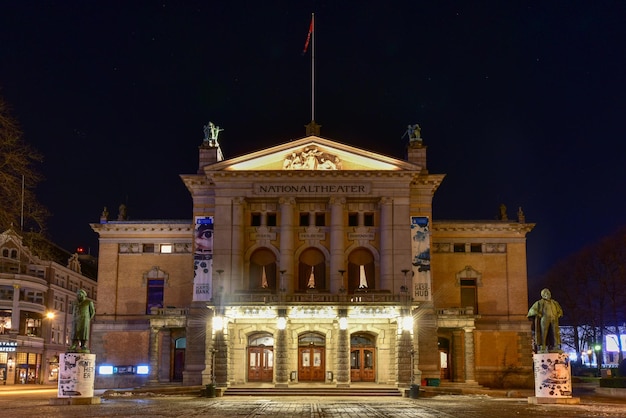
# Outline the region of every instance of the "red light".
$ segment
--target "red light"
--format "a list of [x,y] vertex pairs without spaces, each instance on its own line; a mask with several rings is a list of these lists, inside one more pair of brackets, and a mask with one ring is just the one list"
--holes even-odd
[[79,247],[76,249],[77,253],[82,254],[86,251],[84,249],[83,247]]

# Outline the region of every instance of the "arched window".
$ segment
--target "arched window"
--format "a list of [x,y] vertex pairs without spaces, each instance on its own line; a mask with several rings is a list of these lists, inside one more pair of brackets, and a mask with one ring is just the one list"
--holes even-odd
[[324,254],[319,250],[315,248],[309,248],[302,252],[299,259],[298,280],[298,290],[303,291],[309,289],[315,289],[322,290],[326,289],[326,264]]
[[375,272],[375,268],[374,257],[368,249],[364,248],[358,248],[351,252],[348,258],[348,288],[349,292],[353,292],[358,289],[376,289]]
[[277,275],[277,267],[276,258],[273,252],[266,248],[258,249],[251,255],[250,259],[249,282],[248,287],[250,290],[261,289],[276,289]]
[[274,344],[274,338],[272,334],[263,332],[265,333],[257,333],[253,334],[248,337],[248,346],[257,346],[272,347]]
[[313,332],[302,333],[298,338],[298,346],[307,346],[311,345],[320,346],[325,346],[325,335]]

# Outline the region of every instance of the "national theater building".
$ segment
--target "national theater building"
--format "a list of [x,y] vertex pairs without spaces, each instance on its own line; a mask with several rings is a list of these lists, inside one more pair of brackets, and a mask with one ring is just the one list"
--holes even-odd
[[117,220],[110,220],[107,213],[92,227],[100,236],[97,312],[92,331],[92,352],[97,354],[98,368],[96,387],[122,387],[169,382],[197,385],[215,382],[219,387],[264,382],[283,387],[316,381],[343,388],[360,381],[404,387],[432,379],[469,385],[532,384],[531,333],[527,315],[526,235],[535,226],[526,222],[520,208],[516,220],[508,220],[504,207],[498,220],[471,221],[434,219],[432,200],[445,175],[428,172],[426,150],[417,125],[409,130],[406,159],[382,155],[319,136],[319,125],[309,124],[306,137],[225,160],[213,124],[199,148],[199,171],[181,176],[193,199],[192,220],[129,221],[122,208]]

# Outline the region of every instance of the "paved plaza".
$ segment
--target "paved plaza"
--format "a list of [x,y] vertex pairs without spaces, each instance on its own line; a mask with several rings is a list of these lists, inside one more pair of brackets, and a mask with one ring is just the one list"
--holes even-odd
[[0,407],[4,417],[76,417],[228,417],[343,418],[388,417],[449,418],[454,417],[472,418],[533,417],[626,417],[626,402],[613,398],[583,397],[580,405],[533,405],[528,403],[527,398],[511,398],[482,395],[441,395],[415,399],[396,397],[306,397],[284,396],[260,397],[231,396],[216,398],[204,398],[196,396],[149,393],[139,395],[121,391],[111,396],[104,396],[100,405],[53,406],[48,400],[56,395],[53,389],[48,390],[0,391]]

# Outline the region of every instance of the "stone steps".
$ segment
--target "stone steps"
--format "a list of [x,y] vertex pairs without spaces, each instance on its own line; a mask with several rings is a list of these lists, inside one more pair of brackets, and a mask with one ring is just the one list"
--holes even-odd
[[397,388],[361,388],[357,387],[341,388],[332,387],[324,388],[323,387],[315,388],[308,387],[268,388],[234,387],[229,387],[224,391],[223,396],[366,396],[370,397],[377,396],[394,396],[401,397],[403,393]]

